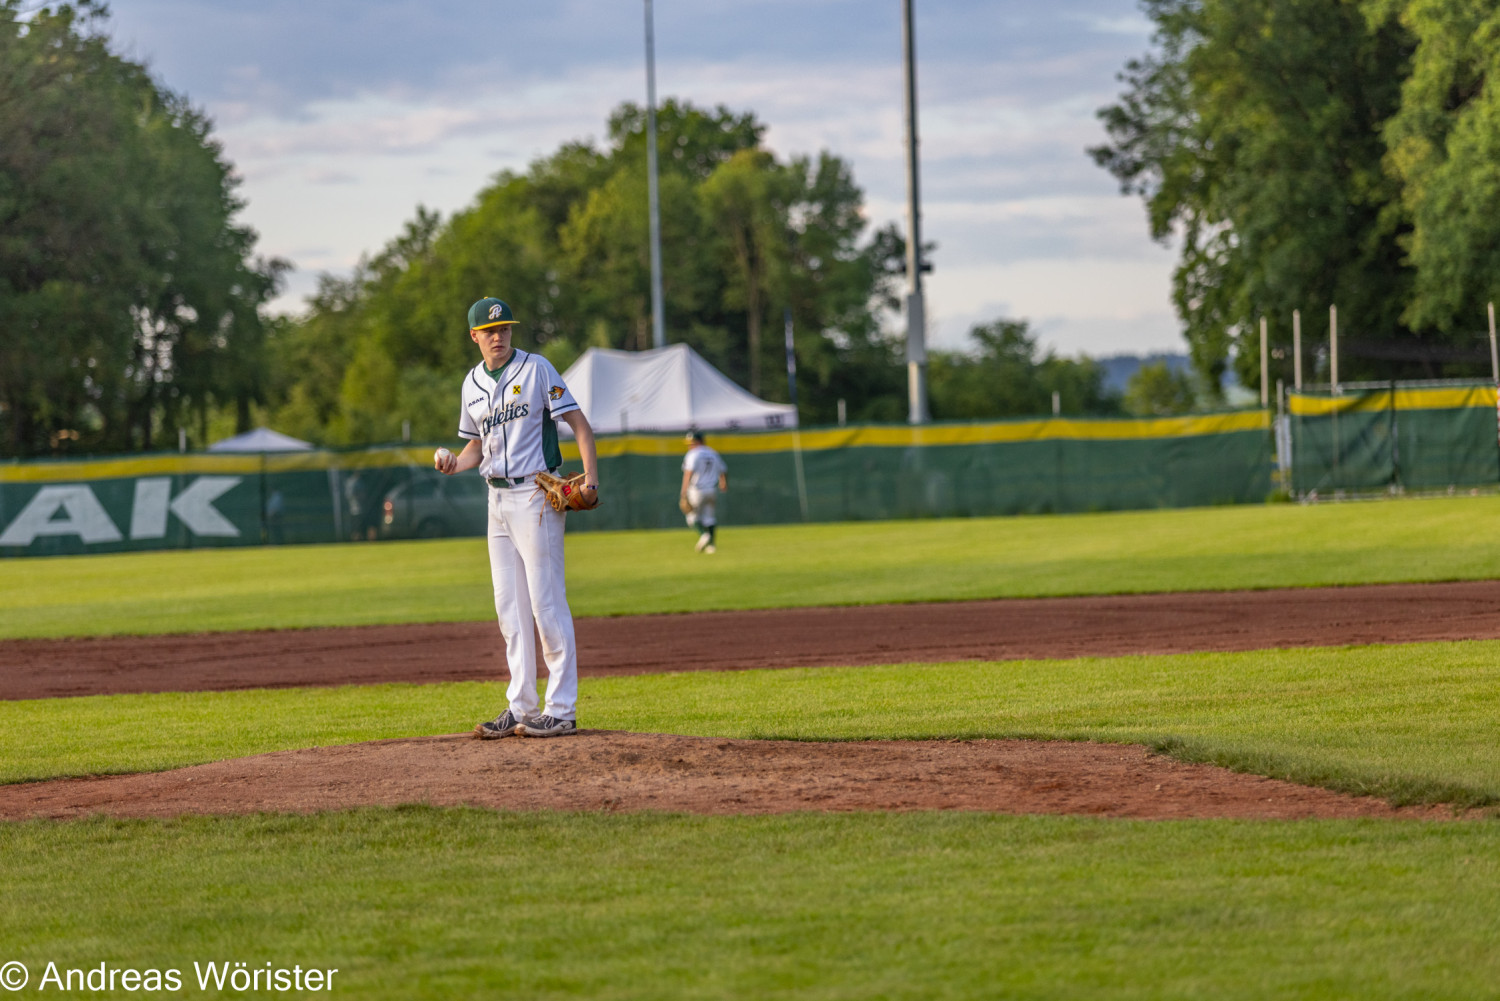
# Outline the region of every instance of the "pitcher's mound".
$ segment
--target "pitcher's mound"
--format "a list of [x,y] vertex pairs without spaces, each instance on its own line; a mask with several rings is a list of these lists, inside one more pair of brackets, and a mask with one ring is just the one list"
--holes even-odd
[[1378,798],[1358,797],[1171,759],[1135,745],[1015,740],[818,742],[730,739],[584,730],[572,736],[481,741],[469,735],[450,735],[278,752],[156,773],[94,777],[0,786],[0,818],[69,818],[98,813],[126,817],[326,810],[403,804],[468,805],[511,810],[642,810],[759,814],[804,811],[958,810],[1151,818],[1229,817],[1278,819],[1367,817],[1437,819],[1455,815],[1442,806],[1394,808]]

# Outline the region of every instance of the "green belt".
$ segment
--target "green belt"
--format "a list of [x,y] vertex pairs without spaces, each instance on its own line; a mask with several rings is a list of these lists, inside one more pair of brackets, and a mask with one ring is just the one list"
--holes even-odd
[[523,486],[533,477],[518,477],[514,478],[498,477],[488,477],[486,481],[491,488],[505,488],[515,486]]

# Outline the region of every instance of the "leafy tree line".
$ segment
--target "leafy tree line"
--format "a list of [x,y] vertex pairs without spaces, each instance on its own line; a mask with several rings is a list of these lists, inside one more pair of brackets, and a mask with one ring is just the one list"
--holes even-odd
[[98,28],[105,9],[91,0],[25,14],[19,0],[0,0],[0,449],[16,457],[66,450],[117,451],[159,447],[182,427],[202,428],[211,412],[227,410],[248,426],[252,406],[264,397],[266,325],[258,309],[273,293],[283,264],[253,258],[255,233],[236,223],[235,179],[204,118],[181,97],[156,84],[143,67],[112,54]]
[[[475,359],[463,318],[468,303],[484,293],[502,296],[517,310],[517,343],[543,352],[562,370],[590,346],[640,350],[652,346],[644,109],[625,103],[610,118],[604,148],[572,142],[520,172],[501,172],[470,206],[446,220],[421,208],[400,235],[346,279],[325,276],[305,318],[278,338],[272,422],[283,431],[317,440],[349,444],[393,439],[407,421],[415,438],[450,437],[455,417],[453,381]],[[900,422],[907,412],[902,340],[882,330],[881,313],[895,308],[905,243],[893,226],[866,233],[862,193],[847,162],[829,153],[781,160],[761,145],[765,127],[751,114],[667,100],[658,113],[664,295],[669,339],[688,343],[755,396],[787,401],[782,316],[791,309],[798,362],[800,418],[808,423],[833,423],[842,398],[852,420]],[[931,395],[934,417],[959,419],[1047,413],[1056,389],[1066,412],[1118,413],[1120,401],[1104,392],[1099,366],[1040,353],[1024,322],[1002,321],[974,328],[972,352],[931,352]]]
[[1339,306],[1341,380],[1489,373],[1483,342],[1486,303],[1500,298],[1500,91],[1500,6],[1463,0],[1144,0],[1142,7],[1156,26],[1152,51],[1126,65],[1120,102],[1100,111],[1110,141],[1090,152],[1146,205],[1153,237],[1181,244],[1173,291],[1196,367],[1214,387],[1231,360],[1245,386],[1259,381],[1259,316],[1270,318],[1274,378],[1292,379],[1291,311],[1302,310],[1305,364],[1326,380],[1328,331],[1328,305]]
[[[969,336],[975,348],[970,352],[929,352],[929,397],[934,419],[973,419],[1050,414],[1056,392],[1060,411],[1071,414],[1119,414],[1123,401],[1105,391],[1103,367],[1089,358],[1067,359],[1040,348],[1026,321],[1000,320],[973,327]],[[1191,408],[1190,398],[1182,409]]]

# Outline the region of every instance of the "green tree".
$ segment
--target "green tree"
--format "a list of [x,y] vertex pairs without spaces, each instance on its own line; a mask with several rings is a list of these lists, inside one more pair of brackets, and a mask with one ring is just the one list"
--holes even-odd
[[[715,171],[741,151],[757,148],[765,130],[753,114],[733,112],[722,106],[707,110],[670,98],[658,110],[658,159],[660,170],[664,312],[669,339],[686,341],[715,365],[745,384],[750,362],[743,348],[743,323],[736,323],[725,306],[729,278],[715,243],[716,235],[698,190]],[[645,108],[626,102],[609,117],[610,148],[602,154],[608,179],[581,201],[560,234],[566,259],[561,269],[574,331],[582,326],[585,338],[572,337],[579,351],[590,345],[646,349],[652,342]]]
[[255,234],[232,220],[241,206],[234,193],[235,180],[202,114],[152,80],[143,67],[112,54],[101,28],[106,9],[90,0],[39,9],[24,18],[19,0],[0,0],[0,243],[0,424],[7,455],[35,455],[70,447],[104,451],[152,448],[180,428],[203,429],[215,408],[229,408],[247,428],[252,405],[265,395],[265,327],[258,309],[273,293],[283,264],[252,259]]
[[[1332,302],[1339,306],[1343,338],[1362,341],[1411,336],[1402,318],[1414,276],[1403,255],[1399,185],[1384,171],[1381,127],[1397,110],[1412,48],[1409,32],[1389,20],[1369,21],[1357,0],[1148,0],[1142,5],[1156,26],[1153,52],[1129,63],[1121,77],[1127,88],[1118,103],[1099,112],[1111,140],[1090,153],[1121,181],[1123,191],[1144,197],[1153,237],[1182,247],[1172,289],[1196,366],[1207,386],[1218,386],[1232,352],[1242,384],[1258,381],[1258,317],[1271,316],[1271,335],[1279,348],[1290,344],[1290,312],[1302,309],[1305,335],[1327,337],[1317,320]],[[1393,374],[1386,363],[1352,358],[1340,372],[1345,378]]]
[[1389,151],[1385,164],[1402,186],[1401,202],[1412,227],[1401,241],[1417,274],[1402,319],[1414,329],[1430,328],[1450,336],[1461,336],[1484,324],[1485,304],[1500,297],[1500,110],[1500,6],[1461,0],[1377,0],[1368,7],[1377,30],[1405,29],[1416,41],[1411,70],[1403,84],[1400,108],[1384,125],[1383,135]]
[[[905,420],[906,376],[901,360],[903,342],[882,332],[877,311],[897,309],[905,242],[893,225],[865,237],[864,197],[847,162],[825,151],[816,158],[794,157],[782,172],[787,218],[785,296],[793,314],[799,378],[799,414],[804,421],[830,424],[836,417],[838,399],[846,399],[853,419],[884,422]],[[782,338],[771,337],[767,350],[774,359],[782,359]],[[780,382],[773,380],[766,394],[785,401]]]
[[1124,409],[1132,415],[1146,417],[1179,415],[1191,411],[1196,403],[1193,382],[1188,373],[1172,370],[1164,360],[1142,365],[1129,379],[1124,397]]
[[933,418],[952,420],[1044,415],[1052,412],[1052,393],[1058,393],[1061,412],[1069,414],[1106,414],[1119,412],[1119,401],[1103,389],[1103,368],[1087,357],[1077,360],[1061,358],[1051,351],[1042,352],[1026,321],[1002,319],[973,327],[968,336],[975,346],[973,353],[929,351],[929,396]]
[[747,320],[748,391],[757,396],[761,394],[762,330],[768,305],[773,298],[785,301],[785,272],[788,247],[782,179],[770,154],[762,150],[741,150],[714,171],[699,189],[706,213],[718,235],[729,278],[725,305],[742,310]]

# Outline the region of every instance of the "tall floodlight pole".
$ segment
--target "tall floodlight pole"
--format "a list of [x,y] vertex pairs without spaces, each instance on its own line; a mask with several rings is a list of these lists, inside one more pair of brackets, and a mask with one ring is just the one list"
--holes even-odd
[[909,423],[924,424],[929,421],[926,378],[925,319],[923,299],[919,191],[917,110],[912,0],[903,0],[903,23],[908,200],[907,211],[908,220],[906,252],[907,293],[906,300],[907,326],[907,355],[909,398]]
[[657,152],[656,97],[654,66],[654,21],[652,0],[644,0],[647,83],[647,140],[649,219],[653,335],[653,348],[665,347],[664,302],[663,298]]
[[1500,346],[1497,346],[1497,336],[1495,304],[1489,301],[1488,306],[1489,336],[1492,366],[1492,376],[1497,385],[1500,385]]
[[1263,314],[1260,318],[1260,402],[1263,409],[1268,407],[1269,400],[1268,363],[1268,326],[1266,318]]
[[1303,385],[1302,366],[1301,337],[1300,310],[1294,309],[1293,314],[1293,343],[1294,365],[1294,388],[1300,393]]
[[1338,361],[1338,333],[1337,310],[1336,305],[1330,305],[1329,311],[1330,333],[1330,374],[1331,392],[1334,396],[1339,394]]

